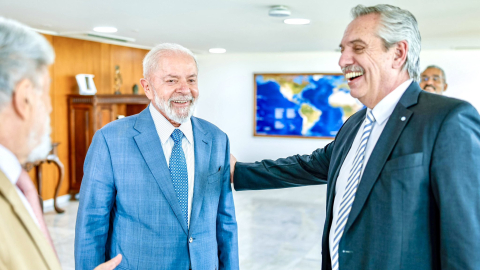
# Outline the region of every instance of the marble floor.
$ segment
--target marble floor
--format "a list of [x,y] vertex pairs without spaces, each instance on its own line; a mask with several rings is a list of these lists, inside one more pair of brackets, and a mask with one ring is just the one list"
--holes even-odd
[[[308,270],[321,268],[321,240],[325,215],[326,186],[310,186],[312,187],[293,188],[281,190],[234,192],[237,219],[239,230],[239,246],[240,270]],[[45,218],[58,253],[63,269],[67,270],[74,269],[74,232],[75,222],[78,205],[78,201],[71,201],[63,207],[67,210],[63,215],[52,212],[45,213]]]

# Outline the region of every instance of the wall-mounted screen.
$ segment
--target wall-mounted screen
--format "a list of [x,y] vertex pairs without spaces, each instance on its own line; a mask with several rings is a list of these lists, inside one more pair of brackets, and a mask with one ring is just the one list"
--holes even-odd
[[346,120],[364,106],[356,99],[350,96],[350,90],[343,74],[331,73],[300,73],[298,74],[254,74],[254,86],[255,90],[254,99],[254,136],[280,136],[326,138],[333,138]]

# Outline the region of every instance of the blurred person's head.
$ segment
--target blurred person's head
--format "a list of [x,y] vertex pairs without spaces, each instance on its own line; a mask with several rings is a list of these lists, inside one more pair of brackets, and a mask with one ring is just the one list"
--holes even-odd
[[445,73],[443,69],[439,67],[434,65],[430,65],[422,72],[421,77],[420,87],[424,90],[428,92],[439,94],[443,94],[443,92],[447,90],[448,85],[446,82],[446,78]]
[[164,43],[156,46],[147,54],[143,61],[144,78],[140,80],[147,97],[151,100],[154,107],[176,127],[189,120],[193,114],[198,96],[198,85],[197,81],[198,73],[197,63],[195,57],[191,51],[180,45],[176,44]]
[[48,68],[54,61],[54,52],[51,46],[45,38],[28,27],[15,21],[0,17],[0,144],[10,150],[18,159],[22,163],[28,161],[32,162],[46,157],[51,148],[50,132],[51,132],[49,115],[52,109],[49,93],[50,79]]
[[354,19],[348,26],[344,33],[340,46],[342,54],[339,61],[340,66],[348,81],[352,96],[359,99],[367,107],[372,108],[387,95],[401,84],[410,78],[419,82],[419,55],[421,48],[421,40],[416,19],[410,12],[390,5],[383,4],[369,7],[359,5],[353,8],[351,12]]

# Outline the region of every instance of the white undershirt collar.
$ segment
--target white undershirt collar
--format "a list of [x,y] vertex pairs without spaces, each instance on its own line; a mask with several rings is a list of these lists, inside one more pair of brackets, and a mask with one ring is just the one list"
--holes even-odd
[[4,173],[11,183],[15,186],[21,173],[21,165],[18,160],[16,156],[9,150],[2,145],[0,143],[0,160],[3,162],[0,162],[0,170]]
[[[394,90],[381,100],[372,110],[374,116],[377,123],[381,125],[389,118],[396,106],[402,96],[412,82],[414,80],[410,79],[401,84]],[[367,109],[367,113],[371,110]]]
[[[158,125],[157,129],[162,145],[164,145],[171,135],[176,128],[154,107],[152,103],[149,106],[150,113],[152,114],[152,118],[155,119],[157,125]],[[193,144],[193,132],[192,125],[190,119],[183,123],[178,127],[183,133],[186,138],[190,144]]]

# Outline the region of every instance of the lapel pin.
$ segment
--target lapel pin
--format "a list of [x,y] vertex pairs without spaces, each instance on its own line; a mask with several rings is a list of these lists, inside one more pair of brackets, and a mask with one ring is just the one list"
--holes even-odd
[[400,119],[401,121],[405,121],[406,119],[405,115],[404,117],[403,115]]

